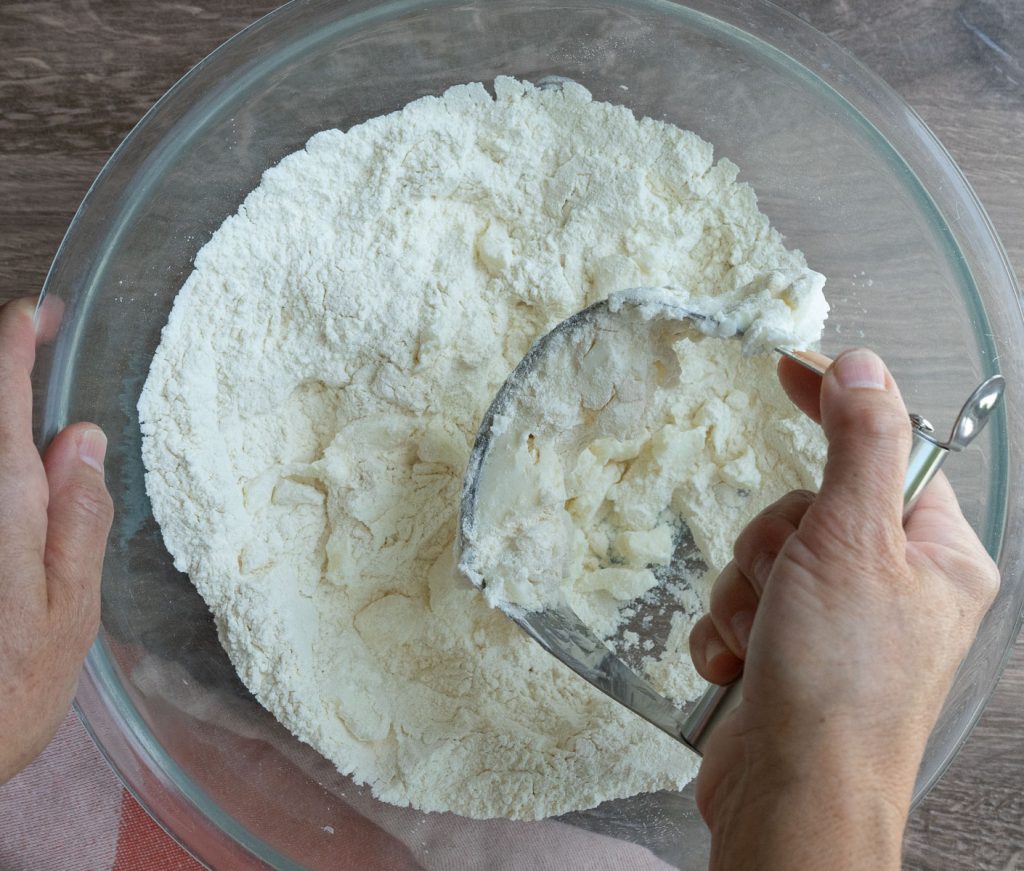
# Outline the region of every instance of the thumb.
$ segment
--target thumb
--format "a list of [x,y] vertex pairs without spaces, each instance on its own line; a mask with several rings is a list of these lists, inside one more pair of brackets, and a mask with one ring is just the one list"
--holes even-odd
[[822,426],[828,442],[828,453],[819,495],[813,507],[814,516],[824,520],[831,538],[854,544],[866,541],[877,543],[889,540],[895,531],[902,534],[903,488],[912,436],[908,413],[894,380],[882,360],[870,350],[859,349],[841,353],[822,378],[820,401]]
[[103,466],[107,440],[102,430],[92,424],[75,424],[61,432],[47,448],[44,460],[49,488],[48,521],[45,555],[48,595],[51,613],[68,633],[85,647],[92,642],[98,625],[100,579],[107,538],[113,518],[113,505],[105,485]]

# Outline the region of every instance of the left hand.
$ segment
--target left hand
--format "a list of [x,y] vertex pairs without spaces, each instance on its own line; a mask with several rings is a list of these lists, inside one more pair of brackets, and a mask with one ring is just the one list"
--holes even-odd
[[0,700],[0,783],[6,782],[44,749],[69,709],[81,664],[99,628],[100,578],[105,547],[114,510],[104,482],[105,434],[93,424],[76,423],[57,435],[42,458],[33,443],[31,374],[37,342],[53,337],[60,322],[60,304],[49,301],[41,308],[37,333],[33,318],[35,299],[21,299],[0,307]]

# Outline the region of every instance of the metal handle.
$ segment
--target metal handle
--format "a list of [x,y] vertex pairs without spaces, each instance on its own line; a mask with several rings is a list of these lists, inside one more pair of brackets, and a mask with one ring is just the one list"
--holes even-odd
[[928,437],[924,429],[920,428],[918,421],[914,421],[913,441],[904,482],[903,497],[904,508],[902,517],[908,517],[919,496],[938,471],[950,452],[949,448],[939,444]]
[[717,728],[721,721],[737,707],[742,700],[742,687],[743,679],[742,675],[733,682],[725,686],[711,684],[684,721],[682,732],[682,738],[686,745],[699,755],[703,756],[707,741]]
[[[984,426],[1001,398],[1005,385],[1003,376],[995,375],[983,382],[971,395],[960,411],[950,439],[945,443],[935,441],[931,424],[918,415],[911,415],[913,441],[903,488],[904,520],[908,516],[921,493],[939,470],[951,451],[959,451],[972,441]],[[742,702],[742,687],[743,675],[726,686],[711,685],[684,721],[681,737],[689,747],[702,756],[707,742],[721,721]],[[824,374],[818,366],[804,358],[779,348],[781,353],[819,374]]]

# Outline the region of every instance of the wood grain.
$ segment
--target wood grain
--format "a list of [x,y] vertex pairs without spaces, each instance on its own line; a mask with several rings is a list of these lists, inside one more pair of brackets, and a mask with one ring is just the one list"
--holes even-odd
[[[929,0],[925,2],[879,3],[868,0],[784,0],[780,4],[843,44],[894,87],[923,118],[955,158],[986,208],[1006,248],[1018,278],[1024,274],[1024,5],[1016,0]],[[905,841],[905,868],[926,871],[981,868],[985,871],[1020,871],[1024,866],[1024,642],[1019,638],[1012,659],[980,722],[946,774],[911,816]]]
[[[110,153],[151,104],[191,66],[228,37],[275,6],[274,0],[197,0],[178,2],[9,0],[0,9],[0,300],[38,291],[57,246],[82,196]],[[1018,0],[926,0],[883,4],[872,0],[781,0],[780,5],[813,24],[856,54],[900,92],[945,143],[979,194],[1004,242],[1018,275],[1024,274],[1024,5]],[[1015,654],[977,729],[940,783],[912,815],[906,837],[906,869],[979,869],[983,871],[1024,870],[1024,644],[1018,639]]]

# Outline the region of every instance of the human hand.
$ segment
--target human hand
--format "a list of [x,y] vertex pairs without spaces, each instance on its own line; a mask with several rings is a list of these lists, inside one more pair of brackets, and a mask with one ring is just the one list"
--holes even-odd
[[822,425],[830,446],[820,493],[792,492],[754,518],[737,540],[733,558],[714,585],[710,611],[691,632],[691,653],[698,671],[708,680],[725,684],[744,672],[743,701],[709,739],[697,784],[697,803],[712,832],[712,868],[898,868],[902,835],[923,750],[957,669],[998,589],[998,570],[964,518],[948,481],[940,475],[926,488],[904,526],[902,519],[902,488],[912,439],[906,410],[892,377],[874,353],[853,350],[840,356],[821,379],[788,360],[780,362],[779,378],[793,402]]
[[0,700],[0,783],[4,783],[42,751],[66,714],[73,696],[81,664],[98,628],[100,576],[106,541],[114,510],[104,482],[103,467],[106,439],[101,430],[90,424],[74,424],[58,434],[41,459],[33,443],[31,374],[37,342],[53,338],[62,315],[59,304],[48,300],[40,310],[38,333],[33,324],[34,299],[21,299],[0,307]]

